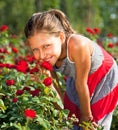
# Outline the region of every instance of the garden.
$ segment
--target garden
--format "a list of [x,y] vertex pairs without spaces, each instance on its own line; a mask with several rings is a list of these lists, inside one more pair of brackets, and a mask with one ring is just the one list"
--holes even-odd
[[[10,34],[9,34],[8,30],[8,26],[4,25],[0,27],[0,130],[40,130],[54,130],[56,129],[61,130],[64,128],[69,128],[73,125],[72,124],[74,118],[70,119],[68,119],[68,110],[64,110],[62,102],[57,98],[57,94],[56,93],[52,88],[51,84],[56,81],[49,76],[47,72],[52,71],[52,67],[49,63],[45,62],[38,66],[33,56],[30,54],[26,43],[23,41],[22,36],[18,36]],[[31,74],[37,78],[36,80],[32,80]]]
[[[63,108],[63,102],[59,99],[55,89],[54,89],[52,84],[58,85],[57,81],[51,77],[49,73],[54,69],[48,62],[44,62],[39,66],[36,61],[34,57],[31,53],[26,41],[24,39],[22,34],[18,35],[10,33],[8,25],[2,25],[0,28],[0,130],[67,130],[72,127],[73,122],[76,121],[76,117],[74,115],[70,118],[68,118],[69,111],[64,109]],[[102,31],[98,28],[87,28],[84,33],[90,38],[95,41],[106,49],[114,58],[118,62],[118,43],[113,43],[113,34],[109,33],[105,35],[107,36],[101,37]],[[112,126],[112,130],[116,130],[118,126],[118,110],[116,109],[114,113]],[[60,81],[59,83],[63,92],[65,91],[65,76],[58,74]],[[36,80],[33,80],[32,75],[34,76]]]

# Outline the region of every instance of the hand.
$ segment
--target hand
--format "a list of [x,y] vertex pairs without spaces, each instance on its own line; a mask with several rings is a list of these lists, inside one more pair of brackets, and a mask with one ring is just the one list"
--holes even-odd
[[90,116],[82,116],[80,121],[80,125],[82,128],[82,130],[97,130],[98,126],[98,124],[97,123],[93,121],[93,116],[92,115]]
[[95,123],[97,122],[91,122],[83,121],[80,125],[82,128],[82,130],[97,130],[98,126],[99,125]]
[[51,77],[51,74],[49,70],[46,70],[42,68],[36,73],[32,73],[31,72],[30,77],[32,81],[42,82],[39,77],[42,75],[45,75],[47,77]]
[[98,124],[96,122],[92,122],[93,127],[96,129],[98,128]]

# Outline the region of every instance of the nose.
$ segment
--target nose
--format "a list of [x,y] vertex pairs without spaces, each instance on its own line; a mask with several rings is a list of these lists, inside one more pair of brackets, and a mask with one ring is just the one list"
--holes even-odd
[[43,61],[45,58],[46,57],[45,52],[41,52],[39,58],[39,59]]
[[44,61],[44,60],[46,56],[45,52],[44,51],[40,51],[40,52],[34,54],[35,59],[38,60]]

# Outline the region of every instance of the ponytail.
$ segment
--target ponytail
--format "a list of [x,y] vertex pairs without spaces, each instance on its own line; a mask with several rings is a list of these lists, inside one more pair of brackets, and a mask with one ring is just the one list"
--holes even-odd
[[75,33],[75,32],[72,28],[65,14],[61,11],[56,9],[53,9],[49,11],[49,13],[54,15],[58,18],[62,25],[66,34],[68,34]]

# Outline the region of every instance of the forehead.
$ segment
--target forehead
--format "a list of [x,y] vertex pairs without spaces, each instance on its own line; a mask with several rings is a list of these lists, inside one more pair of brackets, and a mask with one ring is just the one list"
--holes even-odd
[[54,42],[56,39],[57,38],[53,35],[52,35],[45,33],[37,33],[35,34],[28,39],[29,44],[33,46],[37,44],[40,45],[42,45],[48,43]]

